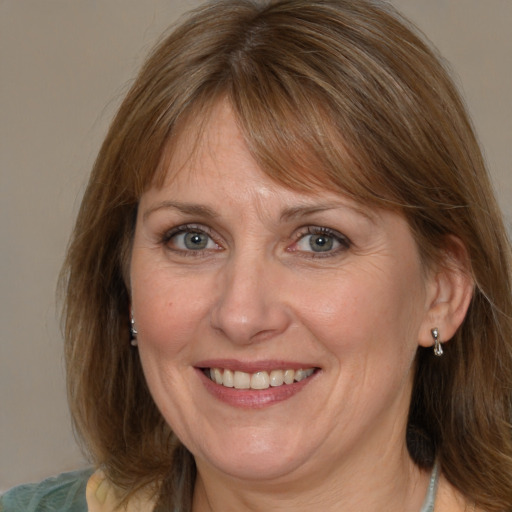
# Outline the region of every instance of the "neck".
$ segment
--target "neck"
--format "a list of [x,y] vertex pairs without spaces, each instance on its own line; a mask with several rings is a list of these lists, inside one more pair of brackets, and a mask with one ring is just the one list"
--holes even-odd
[[372,461],[359,459],[336,468],[326,468],[322,471],[308,472],[299,472],[269,481],[243,481],[223,474],[198,463],[198,474],[194,495],[193,512],[226,512],[244,510],[255,512],[281,511],[308,512],[315,510],[343,512],[356,510],[360,512],[380,512],[401,510],[420,511],[428,485],[430,474],[417,468],[408,455],[405,449],[394,456],[388,455]]

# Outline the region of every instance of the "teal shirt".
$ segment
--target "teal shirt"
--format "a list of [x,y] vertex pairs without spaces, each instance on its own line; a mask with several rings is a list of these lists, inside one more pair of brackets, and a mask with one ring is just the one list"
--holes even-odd
[[87,512],[87,507],[85,491],[88,480],[93,473],[92,469],[67,473],[47,479],[39,483],[21,485],[10,490],[0,497],[0,512]]

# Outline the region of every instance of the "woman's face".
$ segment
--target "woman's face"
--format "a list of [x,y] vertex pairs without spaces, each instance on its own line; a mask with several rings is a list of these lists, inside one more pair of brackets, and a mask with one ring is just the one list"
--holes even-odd
[[209,470],[248,479],[278,478],[298,473],[319,475],[366,457],[385,456],[391,449],[405,449],[405,428],[411,390],[412,370],[420,330],[433,328],[427,321],[432,286],[425,277],[413,237],[405,220],[399,214],[366,209],[340,194],[326,189],[310,194],[294,191],[275,183],[262,172],[249,153],[228,105],[218,104],[197,143],[193,125],[180,136],[163,188],[151,188],[141,197],[131,261],[132,305],[136,323],[140,356],[150,391],[167,422],[195,457],[200,472]]

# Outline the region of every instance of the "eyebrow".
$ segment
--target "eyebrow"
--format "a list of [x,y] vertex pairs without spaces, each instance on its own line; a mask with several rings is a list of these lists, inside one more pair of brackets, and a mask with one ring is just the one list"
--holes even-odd
[[149,216],[156,211],[163,209],[174,209],[179,211],[184,214],[200,216],[206,218],[215,218],[219,216],[214,210],[206,206],[192,203],[186,203],[174,201],[164,201],[147,209],[143,214],[143,220],[146,220],[148,216]]
[[304,217],[326,211],[344,208],[348,208],[362,215],[371,221],[375,220],[371,213],[366,211],[361,208],[341,203],[327,203],[329,204],[307,206],[309,205],[301,205],[287,208],[282,212],[280,217],[282,221],[287,221],[302,217]]
[[[328,203],[320,205],[300,205],[289,207],[284,209],[280,216],[280,221],[289,221],[322,212],[332,210],[343,208],[348,208],[362,215],[372,222],[376,220],[370,212],[365,211],[361,208],[340,203]],[[153,212],[163,209],[172,209],[177,210],[182,213],[195,216],[199,216],[206,219],[211,219],[218,218],[219,214],[210,207],[193,203],[188,203],[176,201],[163,201],[147,209],[143,214],[144,222]]]

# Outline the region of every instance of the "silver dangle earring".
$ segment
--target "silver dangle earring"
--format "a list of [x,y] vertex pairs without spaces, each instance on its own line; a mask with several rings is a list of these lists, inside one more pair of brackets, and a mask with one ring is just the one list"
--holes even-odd
[[133,314],[133,311],[131,312],[130,329],[131,338],[130,342],[133,347],[137,346],[137,337],[138,333],[135,326],[135,322]]
[[432,329],[431,328],[431,333],[434,340],[434,354],[439,357],[443,355],[443,350],[441,342],[439,336],[439,331],[437,327]]

